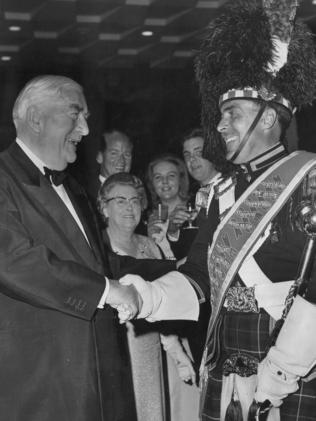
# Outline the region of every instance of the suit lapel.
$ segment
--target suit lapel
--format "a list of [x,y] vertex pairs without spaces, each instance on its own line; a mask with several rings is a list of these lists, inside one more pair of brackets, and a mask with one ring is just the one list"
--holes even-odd
[[[100,265],[102,260],[98,245],[90,229],[86,231],[91,247],[88,244],[81,230],[66,206],[49,182],[39,170],[25,154],[15,142],[8,150],[10,161],[8,164],[8,169],[21,187],[33,206],[37,207],[38,212],[48,223],[54,227],[54,231],[62,243],[68,247],[77,260],[79,258],[87,264],[93,267],[96,259]],[[80,211],[78,213],[79,205],[74,206],[85,230],[87,226],[86,219]],[[74,197],[71,198],[74,204]],[[93,215],[89,217],[93,220]]]
[[98,231],[97,221],[93,210],[91,206],[88,198],[85,192],[72,177],[68,177],[65,182],[64,186],[71,201],[83,226],[85,232],[87,236],[92,249],[95,255],[95,258],[101,263],[103,254],[99,252],[101,248],[102,251],[101,239],[100,234]]

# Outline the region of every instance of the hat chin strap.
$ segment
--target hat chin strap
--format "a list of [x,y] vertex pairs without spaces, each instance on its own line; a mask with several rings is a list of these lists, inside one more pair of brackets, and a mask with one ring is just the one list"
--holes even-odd
[[260,108],[257,114],[249,128],[238,147],[231,159],[228,161],[234,162],[239,155],[243,149],[249,138],[259,121],[268,103],[264,102],[260,105]]

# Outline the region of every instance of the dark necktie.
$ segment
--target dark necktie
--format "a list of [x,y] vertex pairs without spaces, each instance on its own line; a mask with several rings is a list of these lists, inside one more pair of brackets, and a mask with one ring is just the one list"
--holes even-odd
[[56,186],[62,185],[64,181],[67,176],[66,172],[64,171],[53,170],[46,167],[44,167],[44,170],[45,176],[49,181],[50,182]]

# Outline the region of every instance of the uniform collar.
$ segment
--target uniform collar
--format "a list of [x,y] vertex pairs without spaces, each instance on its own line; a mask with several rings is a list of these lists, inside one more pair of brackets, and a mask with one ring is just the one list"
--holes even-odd
[[267,150],[263,153],[254,158],[250,161],[248,163],[242,164],[239,167],[242,173],[246,174],[250,179],[253,176],[257,176],[262,172],[283,157],[287,155],[287,151],[285,149],[284,144],[278,143]]

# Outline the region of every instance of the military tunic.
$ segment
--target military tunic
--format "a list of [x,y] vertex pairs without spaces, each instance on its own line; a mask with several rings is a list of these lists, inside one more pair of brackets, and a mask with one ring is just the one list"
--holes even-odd
[[[246,376],[255,375],[258,362],[262,360],[268,349],[270,334],[275,322],[264,309],[260,307],[259,312],[244,312],[242,308],[229,311],[224,306],[221,310],[219,327],[215,334],[215,342],[217,351],[213,369],[209,371],[207,386],[204,391],[205,395],[204,406],[202,410],[202,420],[220,420],[220,402],[222,387],[222,374],[239,373],[241,369]],[[306,238],[303,234],[296,229],[293,223],[293,211],[301,198],[301,188],[299,188],[282,208],[278,215],[272,222],[268,237],[254,255],[255,261],[267,277],[273,282],[281,282],[295,279]],[[210,293],[206,258],[208,246],[212,241],[213,235],[220,221],[219,206],[219,198],[213,197],[208,212],[208,218],[204,226],[200,231],[190,251],[186,264],[181,267],[180,271],[191,278],[201,302],[208,299]],[[281,420],[312,420],[316,410],[316,380],[301,383],[299,391],[285,399],[280,411]],[[253,181],[274,163],[287,155],[283,145],[279,144],[272,148],[241,167],[240,171],[236,175],[236,184],[234,188],[235,200],[237,200]],[[240,277],[236,275],[231,286],[245,286]]]

